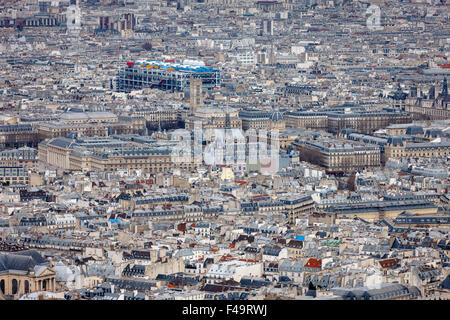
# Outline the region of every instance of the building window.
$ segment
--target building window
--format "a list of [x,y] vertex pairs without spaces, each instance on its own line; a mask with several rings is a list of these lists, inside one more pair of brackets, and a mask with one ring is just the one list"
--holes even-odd
[[13,296],[15,294],[17,294],[18,290],[18,283],[16,279],[13,279],[12,282],[12,292]]
[[26,279],[24,284],[25,288],[25,292],[26,294],[29,293],[30,289],[29,288],[29,281],[27,280]]

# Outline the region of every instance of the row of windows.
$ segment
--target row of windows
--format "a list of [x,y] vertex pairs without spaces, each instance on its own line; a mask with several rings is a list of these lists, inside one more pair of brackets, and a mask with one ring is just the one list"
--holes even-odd
[[[11,292],[13,295],[18,293],[19,286],[19,282],[15,279],[12,279],[11,284],[11,288],[12,288]],[[2,294],[6,294],[5,289],[5,280],[3,279],[1,280],[0,281],[0,293]],[[24,283],[24,291],[25,293],[29,293],[30,291],[30,284],[28,280],[25,280]],[[46,285],[45,280],[43,283],[46,288]]]

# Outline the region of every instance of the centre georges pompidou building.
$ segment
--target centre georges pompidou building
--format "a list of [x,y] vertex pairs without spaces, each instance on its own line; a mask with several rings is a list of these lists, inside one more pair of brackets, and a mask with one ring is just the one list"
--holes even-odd
[[220,70],[207,65],[202,62],[186,60],[182,63],[175,63],[174,60],[161,61],[147,60],[128,62],[120,69],[112,86],[115,91],[128,93],[134,90],[139,90],[145,88],[156,88],[167,91],[174,92],[183,92],[188,93],[190,88],[190,78],[200,78],[202,81],[203,91],[207,90],[220,86],[221,78]]

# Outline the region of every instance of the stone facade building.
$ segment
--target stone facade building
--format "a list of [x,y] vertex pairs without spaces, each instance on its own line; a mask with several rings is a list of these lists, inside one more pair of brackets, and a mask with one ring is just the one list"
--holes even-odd
[[49,267],[49,263],[35,250],[26,250],[10,253],[0,253],[0,299],[14,299],[28,293],[39,291],[55,291],[55,282],[56,272]]
[[450,142],[445,141],[438,143],[427,142],[423,143],[410,143],[403,141],[399,138],[388,138],[388,144],[384,148],[385,153],[384,155],[386,160],[390,158],[399,159],[411,157],[418,158],[435,158],[450,155]]
[[284,205],[284,211],[288,216],[288,220],[290,224],[294,224],[297,218],[302,217],[300,216],[306,215],[313,212],[314,208],[314,201],[310,195],[306,195],[300,196],[296,195],[282,198],[281,201]]
[[391,124],[411,123],[411,116],[407,113],[403,112],[379,111],[370,111],[362,109],[350,108],[335,108],[318,111],[313,110],[288,112],[286,114],[286,123],[287,127],[297,128],[325,130],[332,133],[337,134],[344,129],[352,128],[362,133],[366,133],[370,134]]
[[179,168],[190,170],[194,167],[194,163],[189,161],[173,161],[172,157],[172,153],[169,147],[152,147],[135,144],[129,145],[125,147],[126,142],[105,138],[86,139],[84,138],[73,139],[67,138],[57,138],[52,140],[43,142],[39,144],[39,160],[62,169],[73,170],[81,170],[85,168],[89,170],[110,171],[114,171],[120,169],[141,169],[146,173],[152,173],[165,172],[170,169]]
[[344,143],[336,140],[310,141],[297,139],[292,145],[295,149],[300,151],[300,156],[301,160],[310,162],[324,167],[329,171],[339,171],[348,172],[361,169],[380,166],[381,156],[380,148],[376,146]]

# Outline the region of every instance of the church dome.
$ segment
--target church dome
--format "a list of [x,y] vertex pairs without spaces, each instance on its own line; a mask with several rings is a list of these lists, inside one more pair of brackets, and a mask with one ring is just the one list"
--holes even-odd
[[277,121],[284,120],[284,117],[279,111],[275,111],[271,114],[270,119],[273,121]]

